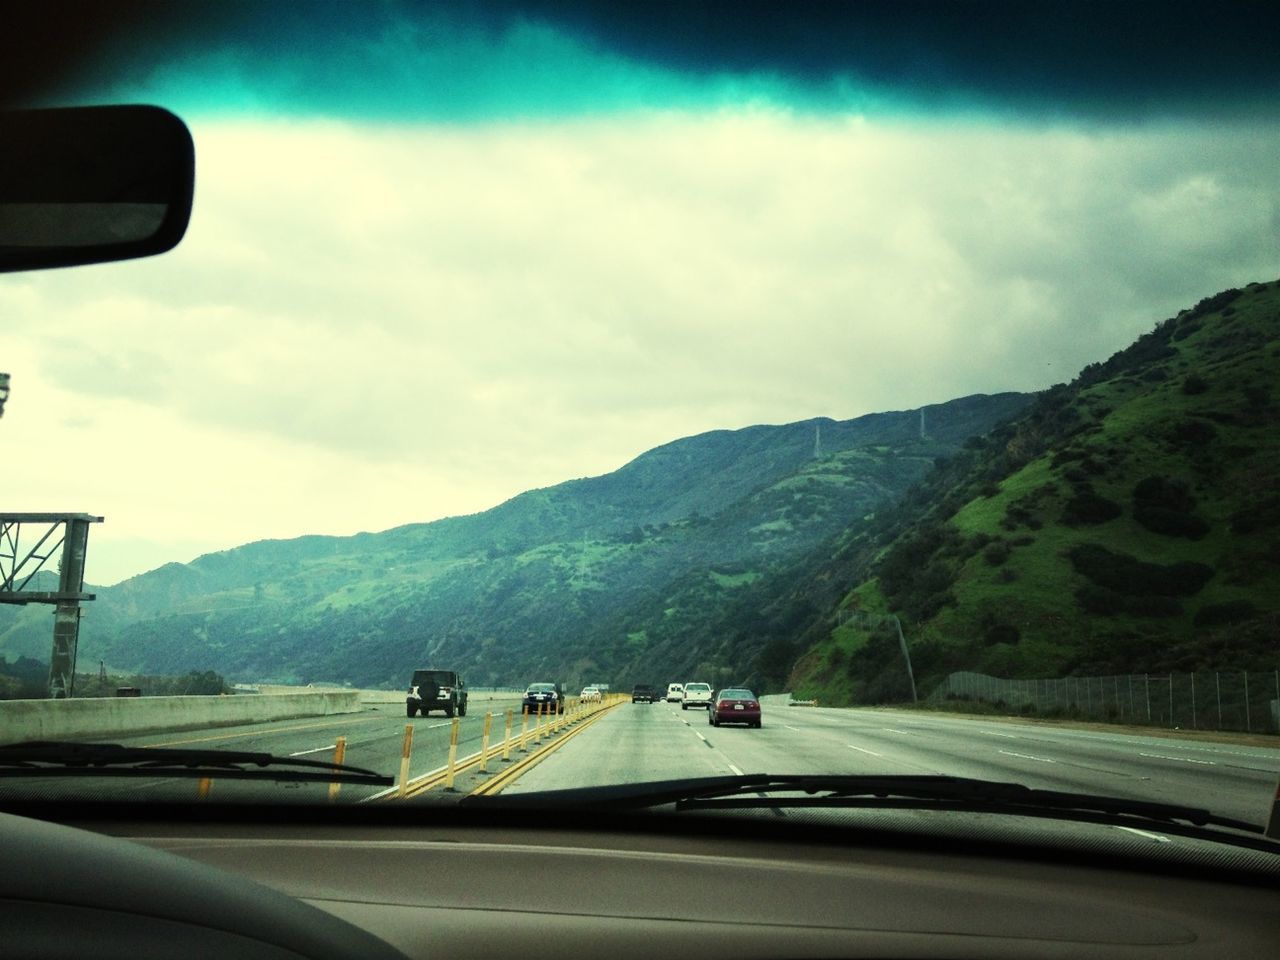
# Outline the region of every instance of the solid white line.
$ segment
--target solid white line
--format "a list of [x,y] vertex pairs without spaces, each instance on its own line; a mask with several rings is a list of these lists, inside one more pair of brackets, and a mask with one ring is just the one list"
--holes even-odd
[[1145,753],[1138,754],[1143,757],[1190,763],[1202,765],[1217,765],[1215,762],[1211,761],[1179,757],[1160,755]]
[[978,732],[984,735],[1013,739],[1020,739],[1017,737],[1012,735],[990,731],[982,730]]
[[298,757],[313,753],[323,752],[324,751],[336,749],[336,744],[331,744],[329,745],[308,750],[300,751],[289,754],[290,757]]
[[847,745],[850,749],[874,756],[883,758],[883,754],[850,744],[851,745]]
[[740,776],[744,775],[744,771],[739,768],[735,765],[729,762],[728,766],[735,774]]
[[1004,755],[1041,762],[1052,763],[1056,763],[1057,761],[1050,759],[1037,757],[1003,750],[1000,750],[999,753]]
[[892,728],[882,728],[883,731],[890,732],[898,734],[906,735],[910,735],[910,731]]

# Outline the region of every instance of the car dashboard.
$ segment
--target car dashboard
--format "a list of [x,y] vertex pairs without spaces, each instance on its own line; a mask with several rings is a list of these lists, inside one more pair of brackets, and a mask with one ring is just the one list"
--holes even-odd
[[[806,957],[1272,957],[1280,936],[1276,874],[1192,866],[1181,869],[1132,859],[1108,861],[1067,845],[1051,850],[869,832],[861,835],[777,825],[764,818],[602,817],[539,812],[487,816],[416,808],[387,812],[353,817],[325,812],[284,816],[234,810],[175,819],[79,818],[47,862],[76,863],[76,843],[109,840],[128,852],[144,851],[261,893],[261,901],[307,904],[414,959],[515,957],[532,952],[622,958],[691,953],[761,960]],[[93,897],[79,882],[63,882],[60,897]],[[367,945],[325,956],[372,956]],[[32,822],[4,818],[10,834]]]

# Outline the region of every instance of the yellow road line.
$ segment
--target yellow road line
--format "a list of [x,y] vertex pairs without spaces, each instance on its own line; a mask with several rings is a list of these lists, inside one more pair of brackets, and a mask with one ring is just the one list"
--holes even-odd
[[267,736],[277,734],[339,726],[385,719],[384,715],[354,719],[346,719],[314,724],[309,724],[283,728],[263,729],[230,734],[226,734],[147,744],[146,747],[166,747],[258,736]]
[[603,709],[558,739],[549,743],[541,749],[518,761],[514,764],[483,783],[468,795],[473,796],[482,796],[495,794],[584,730],[624,701],[619,702]]

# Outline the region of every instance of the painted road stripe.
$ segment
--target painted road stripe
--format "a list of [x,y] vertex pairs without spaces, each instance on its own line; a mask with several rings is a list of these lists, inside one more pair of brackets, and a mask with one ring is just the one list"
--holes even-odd
[[335,749],[337,744],[331,744],[329,745],[302,751],[294,752],[289,754],[290,757],[299,757],[314,753],[322,752]]
[[1017,737],[1009,734],[994,732],[995,731],[980,730],[979,733],[990,736],[999,737],[1010,739],[1020,739]]
[[732,763],[728,763],[729,767],[733,773],[739,776],[744,776],[744,771]]
[[862,748],[851,744],[847,745],[850,749],[881,758],[883,758],[884,755],[868,749]]
[[1031,760],[1039,762],[1056,763],[1057,761],[1051,759],[1022,754],[1004,750],[999,750],[998,753],[1008,756]]
[[166,747],[258,736],[270,736],[285,733],[338,726],[347,726],[352,724],[369,722],[386,719],[385,715],[371,717],[347,719],[281,728],[257,729],[246,732],[227,734],[148,744],[143,745],[150,748]]
[[893,728],[882,728],[883,731],[897,734],[906,735],[910,735],[911,731]]
[[694,730],[695,736],[696,736],[705,743],[708,740],[700,733]]
[[792,726],[784,724],[783,726],[788,729],[794,732],[803,732],[798,728]]
[[1196,759],[1144,753],[1138,754],[1143,757],[1204,765],[1218,765],[1213,761]]

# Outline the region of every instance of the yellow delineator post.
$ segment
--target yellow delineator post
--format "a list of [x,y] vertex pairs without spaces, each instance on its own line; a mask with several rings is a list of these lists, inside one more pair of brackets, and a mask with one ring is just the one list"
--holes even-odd
[[445,790],[453,790],[454,782],[456,771],[457,749],[460,725],[460,718],[455,717],[452,722],[450,736],[450,742],[444,786]]
[[541,742],[545,734],[544,727],[544,721],[545,703],[539,703],[537,715],[535,719],[534,733],[535,742]]
[[402,751],[402,756],[400,770],[398,793],[398,797],[404,797],[407,791],[414,727],[410,724],[405,727]]
[[[334,765],[341,765],[345,760],[346,736],[340,736],[336,738],[334,758]],[[328,793],[328,802],[334,802],[338,798],[341,787],[341,782],[330,782]]]
[[491,726],[493,717],[491,712],[486,714],[484,718],[480,756],[479,768],[481,772],[487,773]]
[[509,762],[513,724],[513,713],[512,709],[507,709],[505,717],[505,734],[503,744],[503,751],[502,758],[503,762]]
[[523,752],[527,752],[528,748],[528,725],[529,713],[528,709],[522,707],[519,751]]
[[212,783],[212,778],[208,777],[202,777],[198,779],[197,799],[201,801],[207,799],[211,791]]

